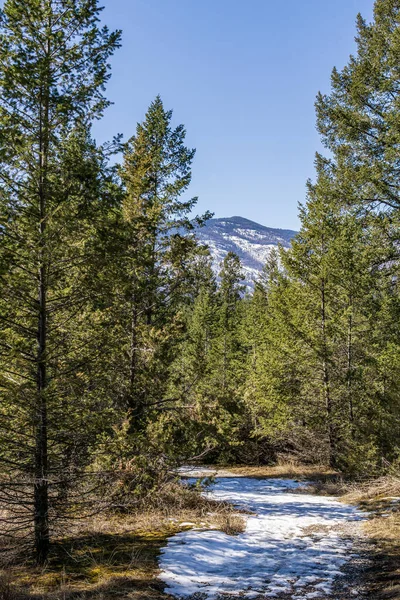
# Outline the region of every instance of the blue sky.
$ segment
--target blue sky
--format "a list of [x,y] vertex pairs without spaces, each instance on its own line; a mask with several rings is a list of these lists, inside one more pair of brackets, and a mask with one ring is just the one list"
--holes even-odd
[[315,128],[314,101],[317,91],[329,92],[331,68],[344,66],[350,53],[354,52],[355,18],[359,11],[369,21],[372,17],[373,0],[288,0],[281,2],[274,0],[102,0],[105,7],[103,18],[111,28],[123,28],[123,46],[113,58],[113,77],[108,88],[108,97],[116,103],[96,127],[96,135],[101,141],[120,131],[127,137],[133,134],[137,120],[142,120],[148,104],[160,92],[166,107],[174,109],[174,121],[186,124],[188,145],[197,148],[190,194],[199,196],[199,212],[209,208],[218,216],[240,215],[273,227],[298,228],[297,203],[304,200],[306,179],[313,176],[314,152],[321,147]]
[[108,87],[108,97],[115,102],[94,132],[100,141],[120,132],[129,138],[134,132],[136,122],[143,119],[148,104],[160,93],[166,107],[174,109],[174,122],[186,124],[188,145],[197,148],[190,193],[199,196],[199,212],[209,208],[217,217],[239,215],[273,227],[298,228],[297,203],[304,200],[306,179],[313,176],[314,152],[321,147],[315,130],[314,101],[317,91],[328,91],[332,66],[343,67],[354,48],[355,18],[359,11],[370,21],[372,14],[373,0],[287,0],[281,3],[274,0],[104,0],[103,18],[111,28],[123,28],[123,46],[112,60],[113,76]]

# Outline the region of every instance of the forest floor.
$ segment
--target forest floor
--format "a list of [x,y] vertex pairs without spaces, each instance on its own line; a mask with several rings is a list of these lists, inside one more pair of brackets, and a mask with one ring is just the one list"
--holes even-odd
[[[344,484],[334,472],[324,469],[286,465],[281,467],[238,467],[219,470],[216,481],[199,505],[186,501],[180,509],[153,510],[137,515],[92,517],[56,544],[48,567],[38,570],[26,563],[10,564],[0,577],[0,600],[165,600],[173,598],[168,592],[188,596],[189,590],[197,598],[212,598],[217,589],[227,593],[224,597],[273,598],[289,600],[312,599],[348,600],[352,598],[378,600],[400,600],[400,479],[388,478],[369,486],[351,486]],[[183,474],[194,477],[209,476],[210,472],[197,469]],[[305,481],[312,482],[311,489],[304,486]]]
[[101,514],[80,519],[70,529],[68,535],[60,535],[53,542],[48,564],[42,568],[34,567],[28,558],[24,559],[23,552],[13,556],[0,572],[0,600],[128,600],[159,600],[171,597],[163,592],[165,585],[158,579],[160,551],[170,537],[193,527],[214,528],[232,535],[244,530],[245,524],[244,516],[233,509],[230,504],[205,498],[196,490],[184,489],[181,485],[172,483],[170,487],[164,488],[155,501],[150,502],[147,510],[143,509],[134,514]]
[[[207,495],[217,501],[231,502],[235,506],[248,511],[245,531],[236,536],[229,536],[222,532],[201,528],[180,533],[171,538],[161,554],[160,563],[161,570],[160,579],[166,583],[168,592],[178,597],[199,597],[211,600],[223,595],[253,599],[270,598],[284,598],[289,600],[362,597],[360,587],[344,575],[342,568],[359,558],[354,546],[362,539],[361,524],[365,517],[361,510],[330,496],[317,495],[308,491],[303,481],[282,476],[265,478],[261,472],[254,472],[255,476],[249,477],[249,469],[241,469],[241,476],[225,470],[218,472],[214,484]],[[194,469],[182,472],[188,476],[200,477],[206,475],[207,471]],[[340,579],[340,590],[336,584]]]

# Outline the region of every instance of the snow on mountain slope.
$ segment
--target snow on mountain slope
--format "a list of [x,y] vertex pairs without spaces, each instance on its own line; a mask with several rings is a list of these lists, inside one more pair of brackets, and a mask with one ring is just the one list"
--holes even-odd
[[217,273],[220,269],[220,264],[229,251],[236,253],[242,261],[246,284],[251,287],[254,279],[262,269],[271,250],[279,244],[286,248],[290,247],[291,240],[297,233],[296,231],[270,228],[241,217],[235,216],[230,218],[211,219],[206,226],[198,230],[197,235],[201,242],[208,245],[213,258],[214,268]]

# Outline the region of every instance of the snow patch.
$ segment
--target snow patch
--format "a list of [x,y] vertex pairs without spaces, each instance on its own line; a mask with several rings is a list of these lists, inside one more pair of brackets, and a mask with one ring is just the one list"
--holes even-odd
[[[170,539],[160,558],[161,578],[166,584],[168,593],[182,598],[201,593],[208,599],[216,598],[221,594],[239,595],[246,598],[256,598],[261,594],[273,598],[285,593],[291,594],[293,600],[304,598],[329,598],[332,592],[333,580],[342,574],[340,570],[349,558],[352,547],[352,540],[342,536],[335,526],[363,518],[356,508],[341,503],[333,498],[294,493],[297,487],[305,484],[291,480],[224,477],[217,480],[207,495],[215,499],[228,501],[255,514],[247,517],[246,531],[236,536],[229,536],[219,531],[198,531],[191,530],[180,533]],[[199,470],[182,469],[182,474],[200,476]],[[201,477],[208,473],[201,469]]]

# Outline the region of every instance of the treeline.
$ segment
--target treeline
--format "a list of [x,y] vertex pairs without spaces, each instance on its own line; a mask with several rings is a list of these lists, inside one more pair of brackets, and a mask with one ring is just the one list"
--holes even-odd
[[308,182],[307,204],[300,207],[301,230],[288,253],[281,253],[282,268],[268,268],[266,282],[258,287],[252,303],[260,296],[265,305],[252,378],[252,387],[247,393],[262,407],[261,426],[275,436],[280,429],[295,448],[300,442],[310,456],[325,456],[330,464],[347,472],[373,474],[398,460],[400,432],[399,263],[400,172],[399,167],[399,113],[400,3],[395,0],[379,0],[375,3],[373,24],[367,24],[359,15],[357,25],[357,52],[342,71],[333,70],[330,95],[319,95],[316,102],[317,124],[328,158],[316,155],[316,183]]
[[[398,463],[400,431],[400,355],[399,304],[400,170],[399,157],[400,47],[399,42],[400,2],[393,0],[377,0],[373,24],[368,24],[359,16],[357,26],[357,53],[341,72],[333,70],[331,94],[316,97],[317,125],[328,156],[316,155],[316,182],[308,182],[307,201],[300,209],[301,229],[290,250],[273,252],[252,294],[240,294],[240,267],[232,256],[228,256],[223,266],[218,293],[208,283],[196,299],[180,361],[189,386],[186,410],[192,409],[193,423],[201,423],[201,410],[205,415],[203,427],[212,433],[205,448],[211,460],[271,461],[282,452],[300,460],[321,461],[347,473],[372,475]],[[192,379],[203,382],[190,387]]]
[[[134,136],[125,144],[119,137],[100,147],[91,136],[91,127],[109,105],[103,91],[110,74],[109,59],[120,44],[120,33],[100,26],[98,0],[7,0],[0,16],[0,455],[1,552],[34,544],[37,563],[46,562],[51,537],[63,531],[74,517],[109,508],[127,510],[137,503],[137,498],[151,490],[159,474],[169,467],[173,452],[158,416],[175,407],[169,388],[171,369],[184,333],[186,312],[195,300],[199,278],[196,265],[204,250],[197,244],[193,231],[207,217],[189,218],[197,199],[182,200],[191,180],[191,167],[194,151],[185,146],[185,128],[171,126],[171,115],[157,97]],[[122,165],[115,165],[115,156],[122,153]]]
[[229,252],[216,275],[208,249],[198,243],[195,232],[211,215],[193,216],[197,199],[186,199],[195,151],[185,146],[185,128],[172,126],[172,115],[157,96],[131,139],[124,143],[120,137],[101,147],[92,137],[91,127],[109,105],[103,91],[110,74],[108,60],[120,44],[120,34],[100,26],[98,0],[7,0],[0,17],[0,458],[1,552],[33,545],[38,564],[47,561],[51,538],[68,529],[70,521],[91,511],[135,509],[173,465],[189,459],[213,462],[273,462],[281,453],[308,462],[326,462],[349,473],[372,473],[397,460],[400,373],[398,268],[399,194],[398,136],[399,33],[400,2],[377,0],[373,25],[358,21],[358,53],[341,73],[333,71],[331,95],[317,99],[318,126],[331,158],[316,157],[317,181],[308,185],[308,200],[301,210],[302,227],[290,250],[272,253],[252,292],[244,287],[239,258]]

